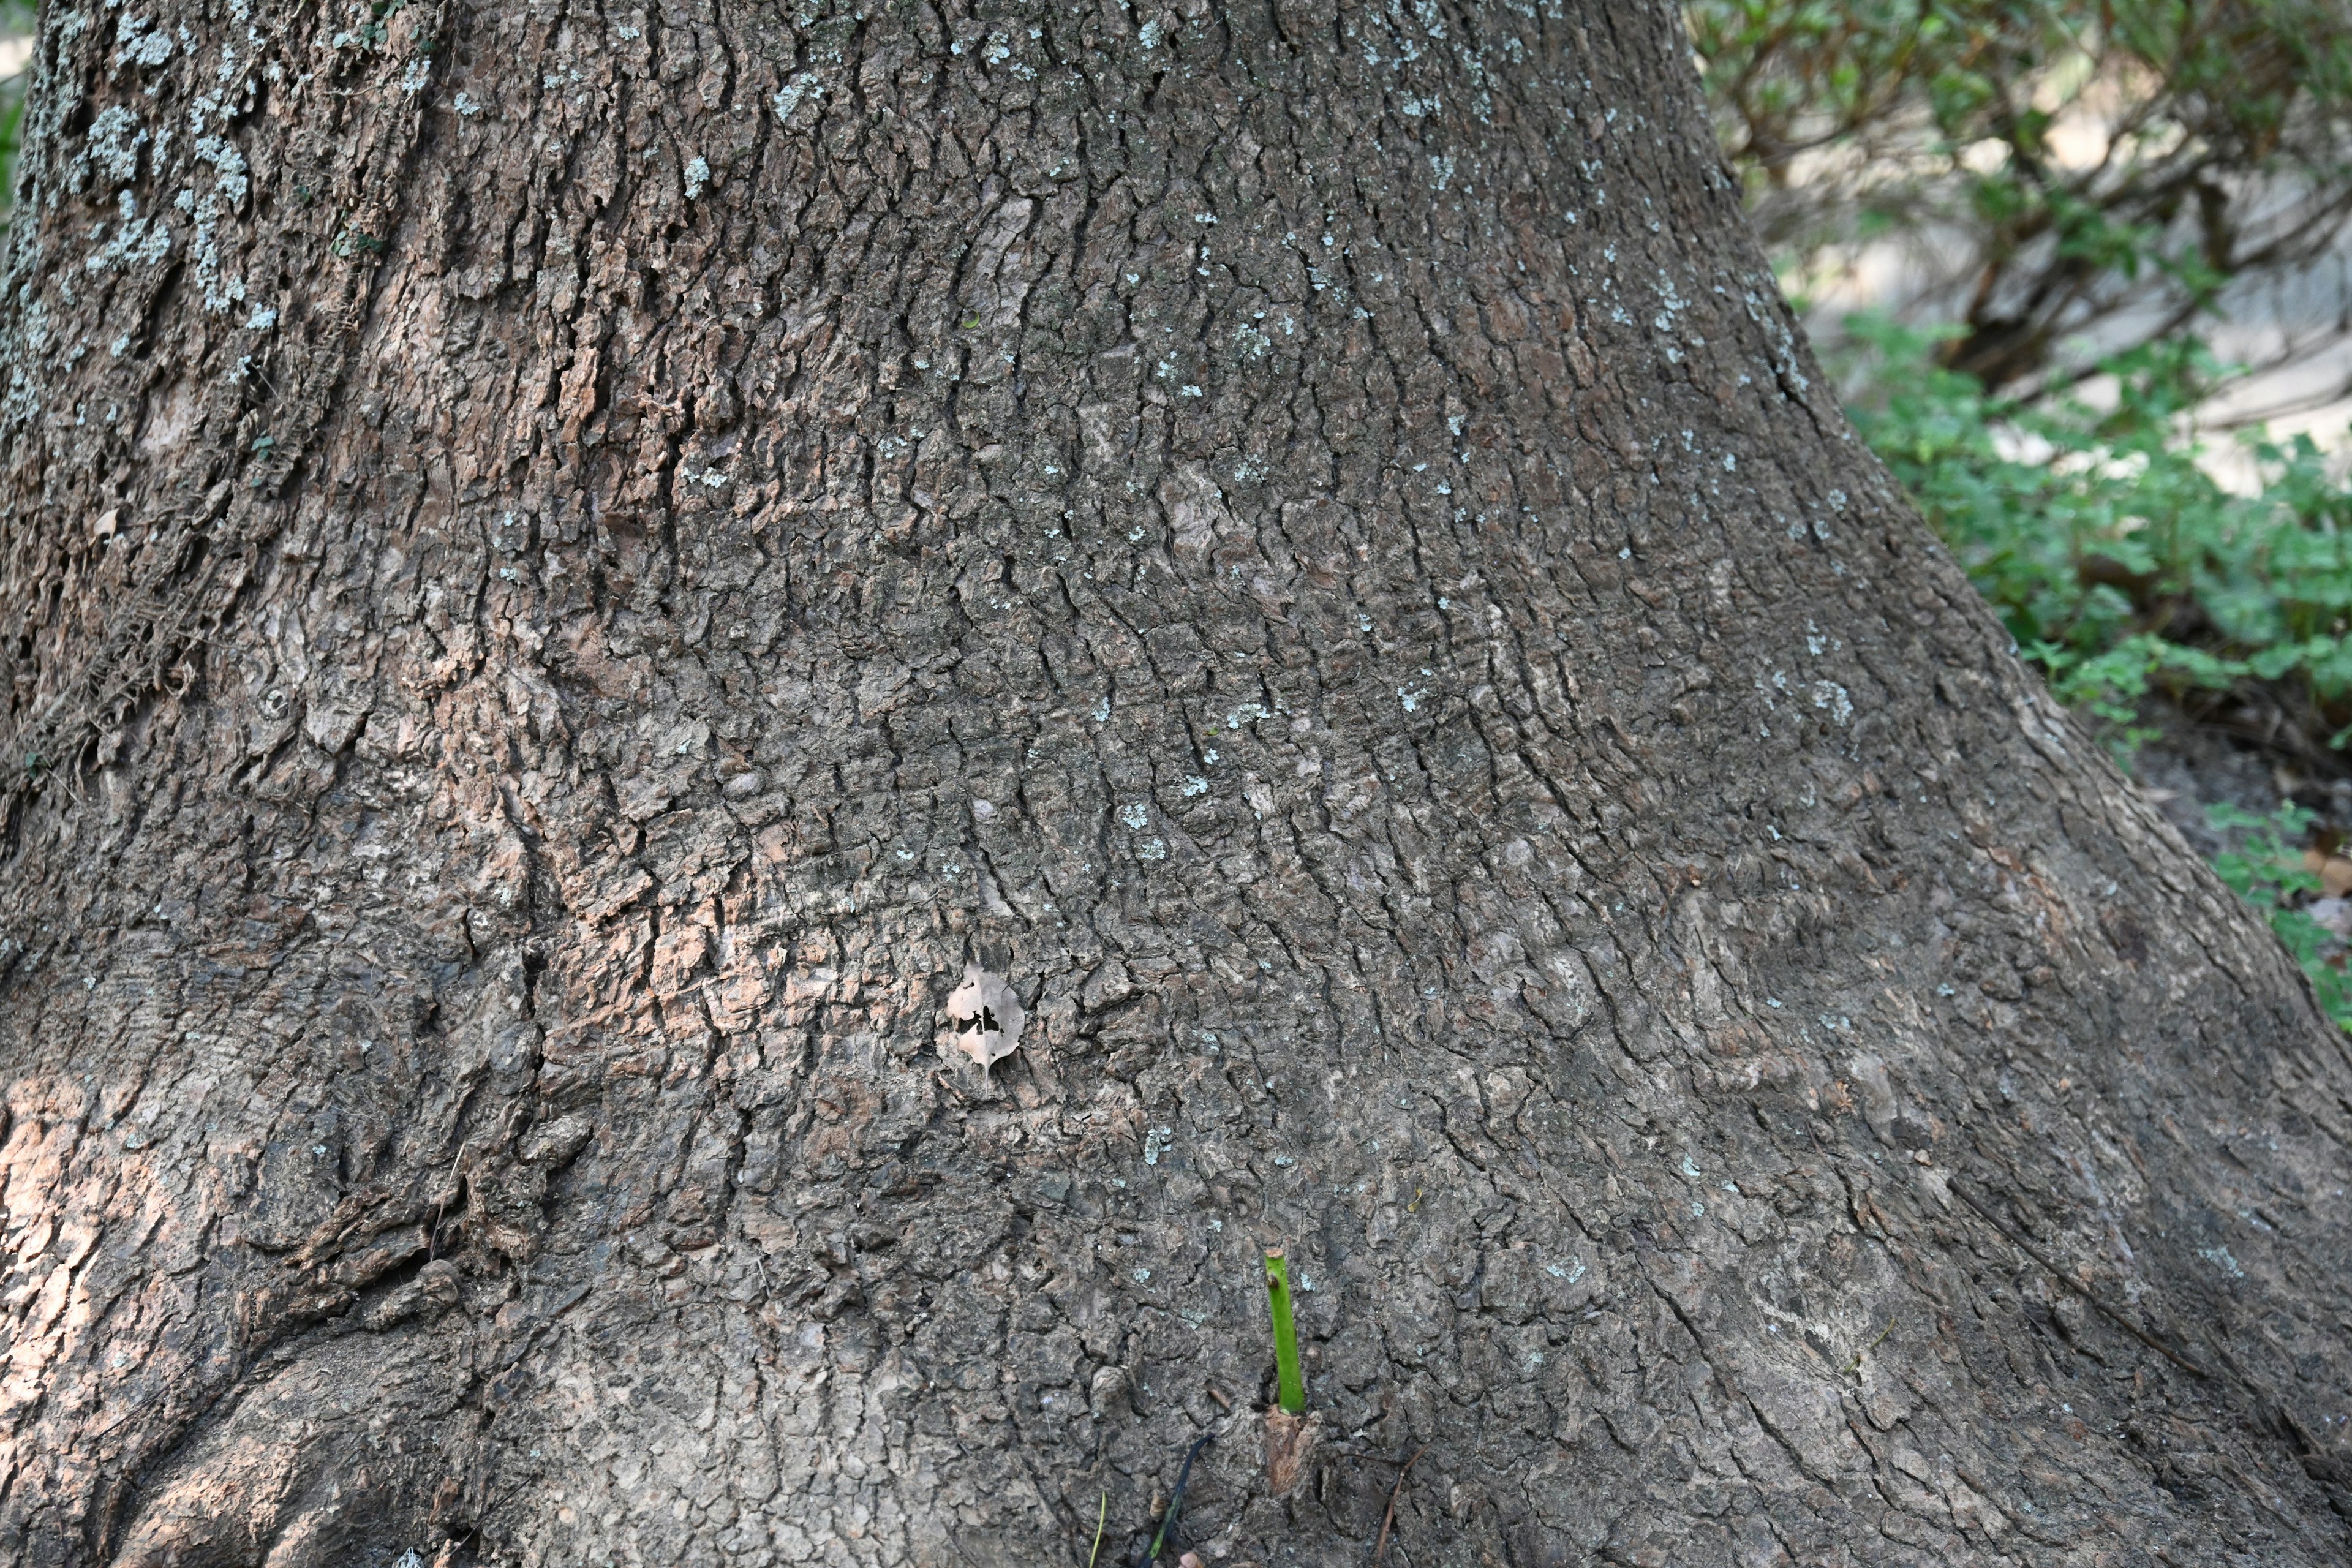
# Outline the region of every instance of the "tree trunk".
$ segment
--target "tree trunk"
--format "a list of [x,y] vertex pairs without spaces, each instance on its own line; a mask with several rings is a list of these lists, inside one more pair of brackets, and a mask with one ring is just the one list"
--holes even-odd
[[[807,9],[170,0],[46,16],[5,300],[5,813],[0,1544],[22,1564],[1084,1563],[1133,1563],[1200,1437],[1173,1541],[1232,1564],[1495,1563],[2341,1563],[2352,1549],[2350,1061],[2278,946],[2020,669],[1996,625],[1843,424],[1743,226],[1665,9],[1582,4]],[[1288,1249],[1312,1445],[1268,1477],[1266,1244]]]

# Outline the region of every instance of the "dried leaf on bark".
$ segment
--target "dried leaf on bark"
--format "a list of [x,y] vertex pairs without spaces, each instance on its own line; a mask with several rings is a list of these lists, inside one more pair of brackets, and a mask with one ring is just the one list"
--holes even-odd
[[1003,977],[967,963],[961,983],[950,997],[947,1005],[948,1023],[942,1043],[979,1065],[984,1077],[994,1063],[1016,1051],[1026,1016],[1014,992]]

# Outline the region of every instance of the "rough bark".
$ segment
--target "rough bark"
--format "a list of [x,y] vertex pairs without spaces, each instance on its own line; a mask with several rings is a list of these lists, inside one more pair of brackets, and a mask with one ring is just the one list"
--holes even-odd
[[[2046,699],[1842,421],[1742,227],[1668,14],[1629,4],[777,9],[728,0],[310,9],[281,0],[169,0],[47,16],[5,300],[5,816],[0,1552],[20,1563],[1083,1563],[1108,1496],[1103,1562],[1126,1561],[1202,1433],[1178,1534],[1217,1563],[1360,1563],[1394,1495],[1391,1563],[2340,1563],[2352,1549],[2347,1177],[2352,1067],[2276,945]],[[1256,1248],[1288,1247],[1316,1443],[1286,1496],[1262,1468],[1274,1370]],[[971,966],[1011,987],[1020,1047],[982,1072],[942,1010]]]

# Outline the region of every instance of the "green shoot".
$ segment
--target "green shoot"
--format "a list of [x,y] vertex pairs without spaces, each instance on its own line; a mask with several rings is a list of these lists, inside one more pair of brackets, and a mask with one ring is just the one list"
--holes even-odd
[[1278,1248],[1268,1248],[1264,1255],[1269,1301],[1275,1334],[1278,1380],[1278,1405],[1292,1415],[1303,1415],[1306,1408],[1303,1377],[1297,1347],[1285,1252]]

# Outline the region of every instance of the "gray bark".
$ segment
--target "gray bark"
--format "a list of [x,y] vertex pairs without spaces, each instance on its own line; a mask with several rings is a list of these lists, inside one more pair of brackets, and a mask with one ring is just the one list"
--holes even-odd
[[[2052,704],[1843,423],[1743,227],[1667,13],[1637,5],[765,7],[164,1],[47,16],[5,295],[0,659],[6,743],[0,1543],[25,1564],[1040,1563],[1132,1561],[1189,1446],[1206,1433],[1177,1533],[1215,1563],[1361,1563],[1395,1498],[1391,1563],[2342,1563],[2352,1336],[2344,1305],[2352,1065],[2275,942]],[[1274,1373],[1257,1247],[1290,1253],[1317,1446],[1278,1495],[1261,1453]]]

